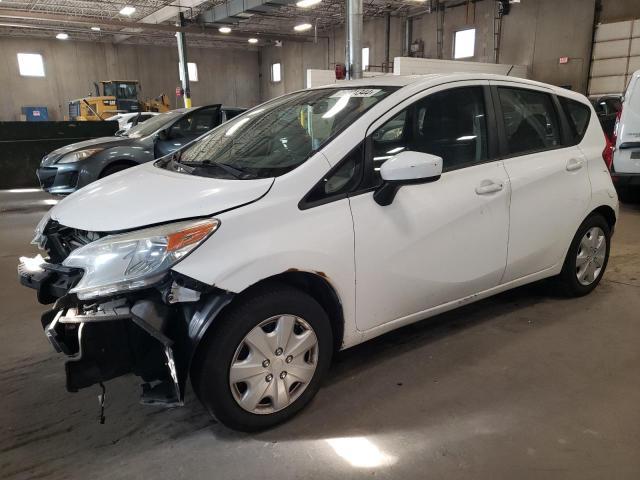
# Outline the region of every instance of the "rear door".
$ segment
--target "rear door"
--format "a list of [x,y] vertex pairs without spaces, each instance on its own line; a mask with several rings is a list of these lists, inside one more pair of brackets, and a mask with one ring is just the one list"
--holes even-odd
[[616,148],[614,153],[613,168],[616,173],[636,174],[640,175],[640,70],[634,73],[625,94],[623,104],[620,120],[617,126],[617,131]]
[[512,82],[492,81],[492,90],[499,126],[501,148],[511,187],[508,258],[503,283],[538,273],[554,267],[561,262],[578,225],[585,214],[590,200],[591,191],[586,158],[571,137],[570,129],[559,102],[551,90]]

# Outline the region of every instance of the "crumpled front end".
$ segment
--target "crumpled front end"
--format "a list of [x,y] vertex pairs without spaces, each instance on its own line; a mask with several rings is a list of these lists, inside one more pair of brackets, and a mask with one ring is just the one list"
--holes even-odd
[[68,359],[65,365],[67,390],[72,392],[131,373],[142,379],[142,404],[183,405],[185,385],[192,356],[207,327],[218,313],[232,299],[232,294],[206,285],[167,269],[164,273],[153,276],[153,281],[127,291],[106,292],[97,297],[85,298],[73,292],[87,274],[82,268],[65,265],[65,261],[74,252],[87,245],[94,245],[109,235],[102,233],[88,232],[63,226],[52,220],[46,219],[36,232],[36,241],[48,254],[46,259],[39,255],[33,258],[21,257],[18,269],[19,278],[22,284],[37,291],[38,301],[53,307],[42,315],[41,322],[47,337],[55,350],[66,355]]

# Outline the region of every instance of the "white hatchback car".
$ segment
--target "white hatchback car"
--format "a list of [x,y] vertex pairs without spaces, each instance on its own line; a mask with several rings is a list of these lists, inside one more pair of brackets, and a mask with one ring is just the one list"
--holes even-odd
[[612,231],[618,214],[618,200],[602,155],[606,142],[590,101],[576,93],[532,81],[482,74],[451,74],[370,79],[290,93],[261,105],[224,124],[174,154],[95,182],[61,201],[37,226],[35,241],[49,257],[23,258],[19,268],[21,283],[37,289],[40,302],[56,304],[41,319],[52,346],[72,357],[66,364],[67,388],[73,391],[132,372],[144,379],[142,402],[181,405],[189,374],[196,394],[212,415],[231,428],[250,431],[269,427],[290,418],[314,397],[335,353],[399,327],[518,286],[552,276],[567,295],[585,295],[597,286],[606,268]]

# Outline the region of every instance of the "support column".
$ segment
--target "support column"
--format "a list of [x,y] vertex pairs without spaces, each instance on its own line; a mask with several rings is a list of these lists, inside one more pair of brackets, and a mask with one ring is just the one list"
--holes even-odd
[[362,42],[363,20],[363,0],[346,0],[346,11],[347,15],[346,22],[346,60],[348,79],[358,79],[362,78]]
[[[182,74],[182,87],[184,91],[184,104],[185,108],[190,108],[192,105],[188,67],[186,37],[184,31],[176,32],[176,34],[180,67]],[[184,14],[180,11],[179,16],[179,23],[181,27],[185,26]]]

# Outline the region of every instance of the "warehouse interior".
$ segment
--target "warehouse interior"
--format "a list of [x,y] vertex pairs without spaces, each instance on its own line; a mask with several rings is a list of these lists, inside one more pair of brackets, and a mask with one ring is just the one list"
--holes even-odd
[[[188,381],[183,408],[141,405],[139,376],[124,375],[99,384],[73,393],[67,392],[64,362],[43,333],[45,308],[15,275],[18,258],[40,252],[31,242],[37,225],[55,207],[93,200],[102,182],[56,190],[41,177],[49,154],[73,144],[123,136],[123,124],[99,112],[93,101],[104,97],[99,81],[136,83],[135,104],[159,117],[184,108],[218,109],[222,123],[249,109],[246,120],[267,101],[312,87],[356,78],[363,89],[381,78],[430,73],[431,61],[444,62],[448,72],[474,72],[472,64],[503,66],[506,74],[547,84],[589,97],[604,131],[601,147],[616,149],[609,136],[622,113],[598,108],[611,98],[622,103],[635,71],[640,71],[640,2],[636,0],[45,0],[0,0],[0,243],[1,358],[0,363],[0,479],[134,478],[317,479],[349,478],[520,479],[636,479],[640,477],[640,390],[637,379],[640,362],[640,191],[615,184],[620,200],[606,273],[594,293],[575,299],[564,298],[546,281],[527,284],[398,329],[335,353],[318,394],[297,416],[271,429],[242,433],[211,418]],[[146,202],[123,203],[112,197],[113,213],[133,219],[143,216]],[[167,212],[183,208],[184,200],[170,190],[154,194],[165,199]],[[136,162],[114,164],[119,179],[140,170]],[[325,243],[343,224],[337,221],[317,231]],[[469,54],[461,54],[462,35],[473,31]],[[145,126],[136,106],[127,129]],[[185,146],[179,143],[146,165]],[[94,223],[109,216],[97,207]],[[140,196],[148,192],[140,175]],[[203,216],[185,211],[184,220]]]

